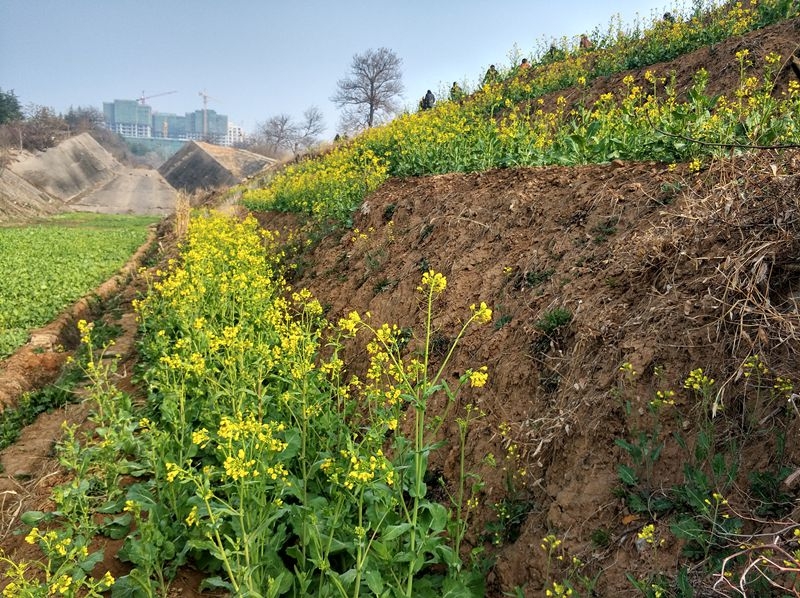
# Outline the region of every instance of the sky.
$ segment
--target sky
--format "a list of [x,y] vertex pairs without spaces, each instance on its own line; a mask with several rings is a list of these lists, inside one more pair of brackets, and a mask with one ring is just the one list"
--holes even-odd
[[23,106],[34,104],[65,112],[72,106],[92,106],[102,110],[102,102],[151,96],[146,102],[157,112],[182,114],[203,108],[202,91],[209,96],[208,106],[250,132],[273,115],[287,114],[299,122],[305,109],[315,105],[324,115],[328,140],[336,134],[340,112],[330,100],[338,80],[348,76],[353,57],[369,49],[390,48],[401,60],[405,91],[400,104],[413,111],[428,88],[438,95],[455,81],[474,87],[490,64],[509,67],[515,47],[524,58],[563,36],[574,38],[597,27],[604,31],[615,14],[625,23],[662,14],[671,7],[668,0],[500,0],[490,1],[468,0],[281,0],[0,0],[0,90],[12,90]]

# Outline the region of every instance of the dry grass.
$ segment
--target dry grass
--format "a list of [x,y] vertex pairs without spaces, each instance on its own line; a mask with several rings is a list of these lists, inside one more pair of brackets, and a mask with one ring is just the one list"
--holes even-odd
[[175,236],[179,239],[184,238],[188,230],[191,211],[191,196],[183,192],[179,192],[176,199],[175,218],[174,230]]

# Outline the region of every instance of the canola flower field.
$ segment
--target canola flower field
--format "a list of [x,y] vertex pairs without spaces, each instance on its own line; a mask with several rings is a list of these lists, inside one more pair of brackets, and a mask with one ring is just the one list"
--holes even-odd
[[[481,363],[453,378],[447,367],[454,348],[472,328],[491,322],[492,312],[483,302],[464,307],[463,323],[439,368],[430,367],[432,322],[440,294],[447,292],[447,278],[431,270],[422,275],[418,289],[426,327],[414,334],[355,312],[337,322],[326,321],[321,305],[307,290],[290,288],[284,277],[283,239],[259,228],[255,220],[203,214],[194,218],[179,256],[153,275],[148,293],[136,306],[141,326],[141,382],[149,397],[143,406],[108,383],[113,369],[89,350],[84,368],[90,379],[96,434],[67,426],[58,450],[61,462],[75,477],[53,490],[54,511],[25,513],[22,520],[31,527],[25,539],[42,550],[42,559],[19,562],[0,554],[6,581],[3,596],[165,596],[177,569],[189,563],[209,574],[204,586],[242,596],[399,597],[484,596],[485,582],[480,553],[462,554],[462,541],[477,504],[477,488],[462,462],[467,428],[484,414],[470,405],[491,375]],[[770,97],[768,83],[782,57],[768,56],[765,76],[754,80],[750,55],[740,51],[741,85],[731,97],[706,96],[707,73],[700,72],[686,100],[679,100],[670,83],[647,74],[650,90],[626,78],[624,89],[570,114],[563,103],[547,113],[537,99],[541,94],[634,66],[634,60],[658,60],[798,13],[795,3],[768,1],[726,11],[712,9],[623,35],[613,31],[587,54],[561,47],[559,57],[543,56],[527,79],[508,72],[504,81],[487,84],[463,102],[447,102],[426,113],[406,115],[340,146],[320,158],[288,167],[260,189],[247,190],[244,201],[252,208],[299,211],[320,220],[346,220],[358,203],[388,177],[548,163],[568,164],[624,158],[690,161],[697,169],[713,150],[679,142],[658,130],[720,142],[774,143],[795,140],[800,89],[793,85],[783,97]],[[457,420],[462,464],[455,491],[440,502],[432,499],[425,482],[429,456],[440,447],[433,441],[446,412],[431,418],[427,406],[438,395],[450,406],[460,398],[467,414]],[[91,541],[99,535],[124,541],[117,556],[133,567],[121,578],[95,568],[104,556]],[[368,360],[362,378],[344,374],[344,346],[365,345]],[[83,344],[92,346],[94,325],[80,323]],[[547,595],[571,595],[572,587],[554,582]],[[542,549],[554,552],[558,539],[547,537]],[[408,342],[416,343],[410,355],[403,350]]]
[[147,239],[147,226],[156,219],[125,216],[102,216],[90,214],[68,214],[54,217],[35,226],[0,227],[0,358],[7,356],[26,341],[29,330],[47,323],[65,308],[104,281],[123,265],[131,255]]
[[[43,574],[50,592],[98,594],[113,585],[115,595],[160,595],[177,567],[191,560],[210,569],[209,587],[224,588],[239,596],[357,596],[361,593],[391,596],[483,595],[483,576],[463,563],[459,550],[473,502],[463,474],[459,493],[445,506],[426,496],[425,472],[435,430],[426,419],[427,402],[440,393],[452,404],[463,390],[483,388],[489,376],[483,367],[466,370],[455,383],[447,383],[447,361],[435,372],[429,368],[431,321],[437,297],[446,291],[447,281],[439,272],[425,272],[418,289],[428,316],[418,357],[401,357],[404,338],[398,326],[372,324],[369,315],[353,312],[334,325],[324,320],[320,303],[307,292],[290,290],[281,273],[279,237],[259,229],[254,218],[241,222],[221,215],[194,218],[182,256],[153,280],[151,292],[137,305],[142,331],[141,356],[146,365],[142,380],[151,391],[144,413],[134,408],[130,398],[108,385],[109,371],[93,356],[86,365],[98,406],[95,421],[101,436],[88,444],[76,428],[67,430],[60,460],[77,474],[73,482],[57,490],[55,513],[28,513],[25,520],[34,527],[26,539],[44,550],[48,563],[16,563],[6,558],[7,595],[34,595]],[[126,539],[118,556],[134,566],[132,573],[116,580],[108,573],[98,580],[85,575],[103,555],[88,552],[88,539],[100,534]],[[345,377],[340,352],[347,339],[366,343],[370,363],[364,378]],[[465,309],[465,322],[452,347],[473,327],[490,322],[491,310],[483,303]],[[408,408],[415,416],[413,434],[403,435],[397,423]],[[82,342],[91,345],[93,325],[81,322]],[[128,487],[119,483],[124,475],[141,479]],[[98,523],[95,512],[113,514]]]
[[[596,47],[587,52],[564,46],[553,54],[544,53],[538,64],[523,72],[512,70],[462,100],[439,103],[434,109],[400,116],[384,126],[373,128],[319,158],[289,166],[259,188],[243,190],[243,203],[252,210],[271,209],[303,213],[316,219],[345,221],[366,195],[391,176],[400,177],[485,170],[496,167],[533,166],[550,164],[571,165],[609,161],[614,159],[689,162],[698,170],[707,158],[729,150],[713,144],[762,145],[796,143],[800,138],[796,115],[800,113],[800,86],[795,80],[779,98],[772,95],[773,78],[787,56],[767,55],[765,65],[756,65],[746,48],[736,55],[741,75],[739,87],[731,96],[712,96],[706,92],[709,74],[703,70],[696,73],[694,85],[684,99],[679,99],[673,81],[647,73],[645,85],[638,85],[632,77],[626,77],[620,92],[605,94],[592,104],[568,110],[563,96],[552,109],[546,109],[541,95],[569,87],[583,87],[594,78],[669,59],[710,43],[800,14],[797,4],[781,0],[764,0],[724,9],[710,5],[685,16],[675,12],[672,23],[659,19],[626,32],[618,25],[599,35]],[[756,66],[763,66],[763,74],[757,77],[751,73]],[[704,143],[686,142],[688,137]]]

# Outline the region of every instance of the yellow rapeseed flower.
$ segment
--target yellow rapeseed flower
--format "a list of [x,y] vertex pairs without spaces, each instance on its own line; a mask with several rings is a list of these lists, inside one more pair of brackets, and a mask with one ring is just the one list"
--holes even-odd
[[470,386],[473,387],[483,387],[486,383],[488,379],[487,366],[482,366],[479,370],[470,372],[469,374]]
[[417,290],[421,292],[427,292],[429,288],[432,294],[438,294],[444,291],[447,285],[447,281],[445,276],[431,269],[423,274],[421,286],[417,287]]
[[481,324],[485,324],[490,322],[492,317],[492,310],[487,306],[485,302],[481,302],[479,306],[476,306],[476,304],[472,304],[470,308],[476,323]]

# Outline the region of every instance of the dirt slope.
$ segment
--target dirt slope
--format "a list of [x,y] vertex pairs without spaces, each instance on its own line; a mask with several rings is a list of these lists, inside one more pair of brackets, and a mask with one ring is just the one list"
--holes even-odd
[[255,174],[265,167],[275,163],[273,159],[244,150],[213,145],[208,143],[192,141],[188,143],[161,166],[158,171],[174,188],[191,192],[235,185],[247,177]]
[[72,210],[116,214],[132,214],[166,216],[174,211],[177,193],[157,170],[149,169],[125,169],[101,187],[71,201],[69,205]]
[[121,168],[119,163],[86,132],[60,143],[54,147],[10,165],[10,170],[46,193],[63,201],[67,201],[112,179]]
[[174,209],[176,192],[156,170],[128,168],[122,165],[88,133],[83,133],[41,153],[31,154],[23,153],[5,169],[0,172],[0,221],[18,221],[71,210],[118,214],[168,215]]
[[19,220],[63,211],[66,207],[62,201],[37,188],[18,175],[4,167],[0,172],[0,221]]
[[[354,218],[354,230],[329,236],[298,257],[293,286],[311,288],[333,321],[352,310],[371,311],[374,323],[387,321],[421,330],[421,309],[416,289],[423,271],[431,268],[446,274],[448,287],[435,309],[436,346],[446,347],[474,302],[485,301],[494,309],[494,322],[469,333],[454,357],[453,371],[486,364],[490,383],[463,396],[443,430],[443,438],[455,437],[454,417],[463,416],[467,402],[479,405],[487,414],[469,428],[467,466],[485,481],[467,539],[471,546],[482,546],[497,559],[488,574],[492,598],[523,588],[525,597],[542,596],[547,582],[568,577],[567,562],[546,558],[541,539],[551,533],[563,542],[564,554],[581,558],[587,575],[598,576],[594,596],[640,596],[624,575],[640,579],[658,571],[674,577],[680,565],[687,565],[698,595],[709,595],[710,578],[680,553],[685,544],[668,531],[671,512],[634,512],[622,494],[618,465],[631,465],[630,455],[615,443],[656,429],[648,406],[657,391],[675,390],[675,405],[666,407],[654,436],[666,444],[649,477],[650,492],[683,483],[683,468],[710,421],[718,451],[741,456],[741,465],[725,494],[732,512],[752,513],[757,505],[748,473],[800,469],[800,420],[784,398],[755,398],[742,369],[746,358],[757,353],[775,377],[800,380],[800,150],[763,152],[713,163],[700,173],[653,163],[531,168],[390,181],[368,199]],[[739,77],[729,66],[738,47],[761,55],[774,49],[786,56],[796,46],[796,20],[701,50],[672,63],[654,67],[659,73],[676,69],[684,87],[699,67],[709,68],[715,90],[732,89]],[[700,366],[716,380],[715,398],[722,408],[714,419],[696,395],[682,386],[690,371]],[[458,463],[451,446],[432,460],[433,473],[452,488]],[[664,542],[656,551],[643,548],[636,535],[650,522]],[[295,218],[280,214],[258,214],[265,228],[297,228]],[[571,315],[568,322],[545,335],[542,321],[556,307]],[[585,100],[617,87],[623,75],[599,80],[581,96]],[[503,520],[500,543],[486,530],[499,519],[495,504],[513,508],[514,517]],[[26,483],[27,504],[45,504],[47,485]],[[355,343],[347,349],[351,372],[358,373],[364,362],[364,347]],[[183,578],[171,586],[174,595],[189,595],[196,582]],[[0,544],[9,552],[26,549],[19,537],[7,534]],[[745,533],[774,532],[769,523],[747,521]],[[779,489],[796,505],[799,488],[781,483]],[[9,507],[1,527],[12,530],[17,520]],[[797,522],[799,513],[791,506],[782,519]],[[638,373],[632,378],[619,369],[625,363]],[[687,454],[674,439],[677,433],[690,448]],[[120,569],[109,555],[103,568]]]
[[[723,400],[735,416],[717,425],[731,427],[742,412],[741,362],[755,352],[777,373],[798,380],[800,278],[796,266],[800,220],[800,153],[765,155],[720,164],[698,175],[656,164],[524,169],[391,181],[367,200],[353,225],[367,237],[351,233],[325,240],[303,261],[294,286],[308,286],[329,309],[328,317],[334,321],[351,310],[370,311],[376,324],[386,321],[422,330],[417,287],[422,271],[432,268],[445,274],[449,284],[434,321],[439,339],[452,340],[472,303],[484,300],[494,309],[494,324],[470,333],[455,356],[454,371],[487,364],[491,383],[466,397],[452,417],[462,416],[465,403],[475,401],[488,415],[469,431],[467,461],[487,482],[480,503],[486,507],[509,499],[528,504],[516,540],[503,545],[492,576],[494,595],[525,584],[531,596],[542,595],[546,560],[540,546],[543,536],[555,532],[571,553],[597,569],[606,568],[599,595],[624,595],[632,590],[623,573],[647,571],[651,564],[636,549],[635,534],[647,520],[631,515],[616,492],[620,485],[616,465],[629,462],[614,442],[648,426],[647,406],[657,390],[676,389],[675,415],[686,438],[694,438],[702,418],[695,398],[680,390],[684,379],[693,368],[703,367],[724,385]],[[755,434],[747,448],[744,472],[773,465],[775,435]],[[764,429],[780,428],[787,432],[783,465],[800,466],[794,420],[769,416]],[[679,480],[684,460],[673,442],[654,473],[664,484]],[[553,307],[563,307],[573,315],[570,323],[548,338],[536,324]],[[449,484],[455,479],[457,453],[453,447],[433,466]],[[626,396],[619,398],[620,366],[628,361],[639,375]],[[481,533],[495,514],[487,507],[473,524],[472,542],[482,544]],[[609,531],[615,548],[600,555],[591,538],[597,530]],[[264,227],[283,227],[284,216],[263,214]],[[364,348],[353,347],[350,356],[358,373]],[[502,461],[513,443],[522,455],[519,461]],[[505,468],[525,470],[510,486]],[[674,542],[661,552],[677,561],[678,543]],[[458,434],[452,418],[444,439]],[[498,458],[498,468],[485,464],[489,453]],[[756,275],[762,263],[768,269],[765,276]]]

